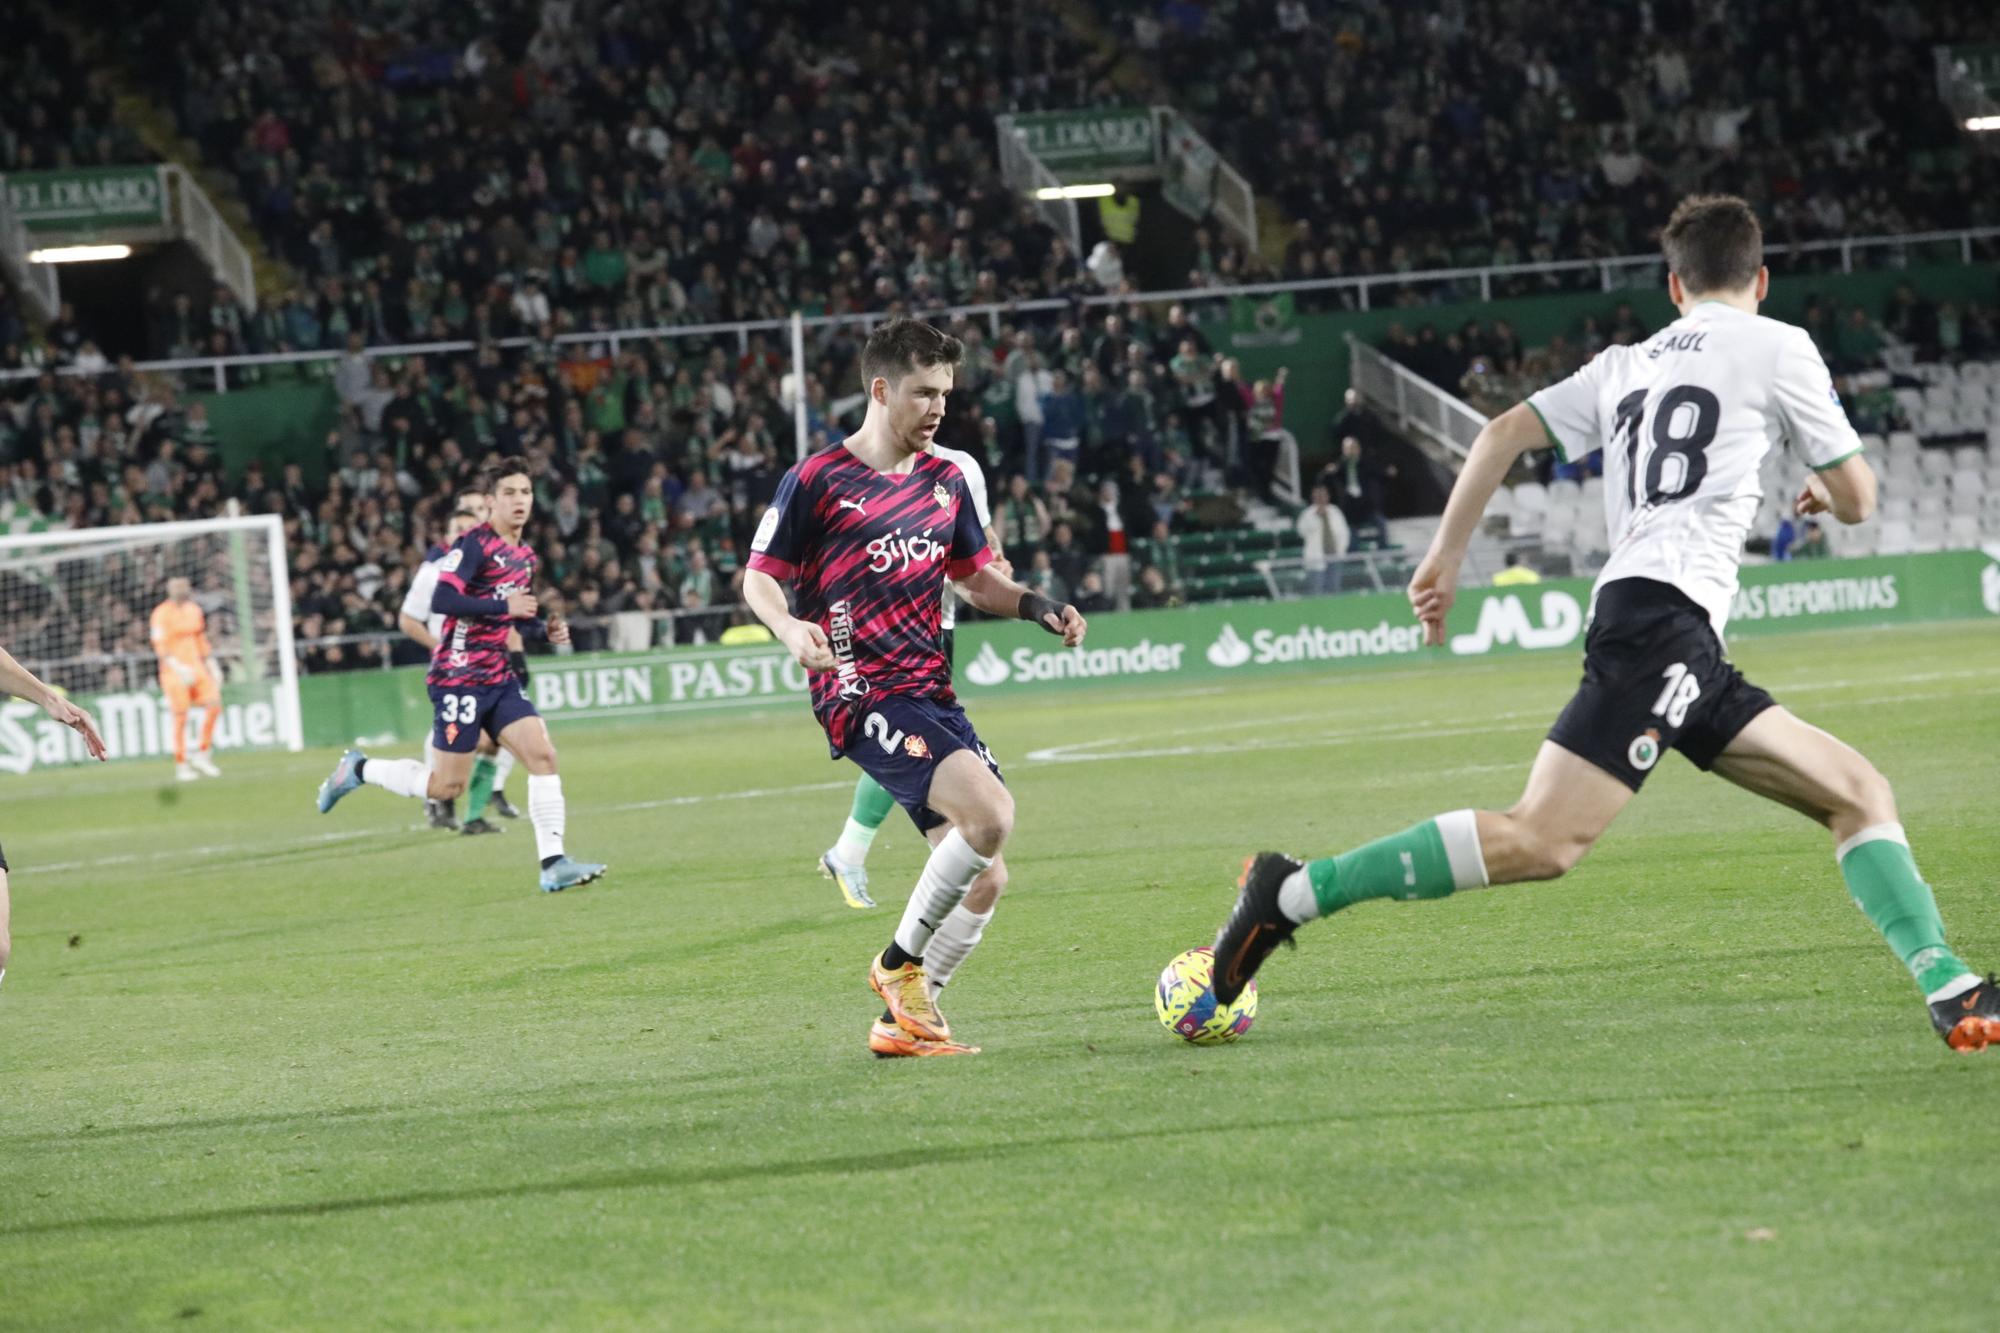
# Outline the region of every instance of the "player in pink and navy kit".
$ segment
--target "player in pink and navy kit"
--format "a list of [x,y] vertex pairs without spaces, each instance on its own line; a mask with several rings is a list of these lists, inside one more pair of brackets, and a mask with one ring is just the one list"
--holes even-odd
[[587,883],[604,874],[605,865],[571,860],[564,852],[565,807],[553,744],[509,657],[509,630],[560,644],[568,641],[568,629],[558,616],[543,622],[533,590],[537,562],[534,552],[520,541],[534,501],[527,461],[506,458],[491,475],[489,520],[464,532],[440,562],[431,608],[444,616],[427,681],[436,716],[432,743],[438,757],[434,768],[415,760],[371,760],[360,750],[348,750],[318,792],[318,807],[323,813],[362,784],[375,785],[405,797],[451,800],[465,789],[482,732],[513,752],[529,772],[529,819],[535,830],[542,890],[552,892]]
[[[948,579],[975,608],[1037,622],[1071,647],[1081,643],[1087,627],[1080,613],[1019,586],[996,568],[961,472],[929,453],[962,352],[960,341],[916,320],[895,320],[873,333],[860,358],[868,415],[857,433],[790,470],[756,531],[745,579],[745,600],[808,671],[812,705],[835,757],[849,757],[901,803],[934,847],[889,948],[870,965],[869,982],[888,1007],[870,1031],[869,1048],[881,1056],[968,1054],[978,1049],[952,1041],[934,996],[979,939],[1007,877],[999,854],[1013,826],[1013,804],[993,759],[956,702],[941,639],[942,592]],[[793,583],[795,615],[779,581]]]

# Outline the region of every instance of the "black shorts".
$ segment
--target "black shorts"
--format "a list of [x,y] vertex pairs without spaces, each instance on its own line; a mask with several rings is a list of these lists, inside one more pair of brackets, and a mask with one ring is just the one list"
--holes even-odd
[[1776,704],[1768,693],[1746,680],[1728,659],[1705,611],[1676,587],[1652,580],[1633,578],[1606,583],[1598,592],[1586,644],[1583,682],[1548,734],[1548,739],[1597,766],[1637,791],[1666,748],[1676,749],[1705,771],[1753,718]]

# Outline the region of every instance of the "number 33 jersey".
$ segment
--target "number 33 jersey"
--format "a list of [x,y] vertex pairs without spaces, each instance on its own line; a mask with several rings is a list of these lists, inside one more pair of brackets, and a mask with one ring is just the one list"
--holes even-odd
[[1788,445],[1804,465],[1828,469],[1861,450],[1860,442],[1841,407],[1826,365],[1805,330],[1717,302],[1705,302],[1639,345],[1608,347],[1575,374],[1527,399],[1554,444],[1571,462],[1602,448],[1609,559],[1598,577],[1597,589],[1619,578],[1648,578],[1676,586],[1703,608],[1720,636],[1736,593],[1742,548],[1763,496],[1758,469],[1768,449]]

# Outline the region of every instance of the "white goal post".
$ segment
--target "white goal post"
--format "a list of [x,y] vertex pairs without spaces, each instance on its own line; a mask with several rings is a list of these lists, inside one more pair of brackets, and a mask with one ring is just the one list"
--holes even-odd
[[[149,618],[173,577],[189,578],[222,679],[224,709],[216,734],[217,751],[303,748],[290,579],[281,518],[263,515],[0,536],[0,645],[36,674],[94,710],[112,759],[172,756],[172,722],[149,637]],[[25,701],[10,699],[0,706],[0,773],[14,774],[83,760],[80,739]]]

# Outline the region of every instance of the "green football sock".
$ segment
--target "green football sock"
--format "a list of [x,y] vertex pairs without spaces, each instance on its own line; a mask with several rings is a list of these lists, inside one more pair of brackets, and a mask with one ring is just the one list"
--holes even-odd
[[[1481,886],[1486,880],[1472,811],[1462,811],[1432,819],[1338,856],[1309,862],[1305,870],[1320,917],[1370,899],[1433,899],[1450,895],[1456,888]],[[1447,840],[1458,843],[1457,872]]]
[[878,829],[895,806],[894,797],[875,780],[864,772],[857,782],[850,817],[857,824],[869,829]]
[[493,757],[481,755],[476,758],[468,792],[468,804],[465,820],[469,823],[482,817],[493,793],[497,766]]
[[863,866],[876,834],[895,805],[894,798],[873,778],[864,772],[857,781],[850,815],[834,848],[834,854],[849,866]]
[[1930,886],[1921,878],[1900,824],[1875,825],[1842,844],[1838,864],[1853,897],[1928,996],[1970,971],[1946,946],[1943,924]]

